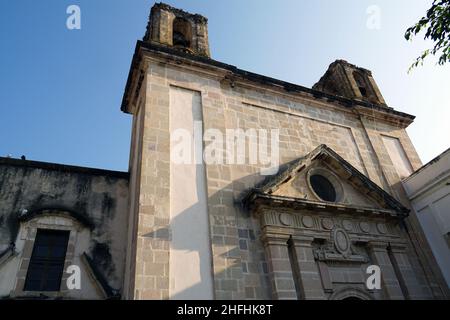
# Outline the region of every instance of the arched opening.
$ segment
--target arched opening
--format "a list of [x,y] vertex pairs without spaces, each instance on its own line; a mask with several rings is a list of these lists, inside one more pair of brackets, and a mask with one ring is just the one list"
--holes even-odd
[[21,222],[26,222],[39,217],[44,216],[58,216],[63,218],[66,217],[74,220],[91,230],[95,229],[95,224],[89,217],[87,214],[77,212],[69,208],[55,206],[53,207],[37,208],[33,210],[27,211],[21,214],[17,219]]
[[352,296],[348,296],[350,297],[346,297],[341,300],[355,301],[359,301],[364,300],[358,297]]
[[173,24],[173,46],[176,46],[190,49],[191,48],[192,40],[192,27],[190,22],[185,19],[181,18],[175,18]]
[[347,286],[336,290],[330,297],[329,299],[332,300],[374,300],[374,297],[368,292],[360,288],[351,286]]
[[364,78],[359,72],[356,71],[352,73],[355,80],[359,90],[362,96],[366,98],[370,95],[369,94],[365,79]]

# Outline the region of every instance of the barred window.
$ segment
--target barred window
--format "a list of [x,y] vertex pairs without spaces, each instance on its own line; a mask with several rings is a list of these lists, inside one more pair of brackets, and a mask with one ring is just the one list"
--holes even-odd
[[35,240],[33,250],[28,269],[24,289],[24,291],[59,291],[63,272],[70,231],[66,231],[39,229],[38,228]]

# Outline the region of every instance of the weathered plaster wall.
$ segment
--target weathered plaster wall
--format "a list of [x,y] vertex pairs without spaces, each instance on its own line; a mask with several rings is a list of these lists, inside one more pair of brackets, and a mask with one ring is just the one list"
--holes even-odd
[[[128,198],[128,173],[65,166],[20,160],[0,158],[0,252],[6,249],[10,243],[15,243],[17,254],[8,261],[0,265],[0,274],[8,274],[8,277],[0,277],[1,295],[8,296],[15,288],[20,265],[23,261],[23,252],[26,248],[25,240],[32,240],[33,236],[29,239],[27,233],[29,224],[40,227],[53,224],[45,220],[46,215],[37,215],[32,219],[20,222],[18,216],[26,210],[28,214],[43,209],[52,209],[56,212],[71,212],[80,219],[74,219],[69,216],[52,218],[56,227],[58,221],[62,226],[74,223],[73,230],[78,230],[77,235],[73,240],[73,258],[74,263],[82,265],[80,258],[84,251],[90,256],[98,269],[105,277],[109,285],[115,289],[122,289],[126,245]],[[103,298],[103,295],[94,289],[97,285],[82,267],[82,290],[66,291],[63,296],[69,298]],[[81,219],[93,224],[92,229],[80,223]]]

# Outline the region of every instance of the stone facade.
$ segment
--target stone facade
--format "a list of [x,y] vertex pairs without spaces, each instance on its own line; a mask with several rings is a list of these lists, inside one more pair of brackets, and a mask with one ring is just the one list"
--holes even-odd
[[[407,249],[406,236],[402,222],[408,210],[326,146],[320,146],[309,155],[290,167],[282,174],[251,193],[246,199],[247,206],[255,215],[260,217],[263,242],[265,244],[272,281],[272,296],[277,298],[326,299],[333,299],[349,291],[357,291],[358,295],[351,294],[354,298],[375,299],[423,299],[430,293],[412,277],[413,271],[410,261],[405,255]],[[343,185],[337,203],[323,203],[308,184],[308,174],[315,174],[319,171],[324,176],[327,171],[335,175],[335,183]],[[365,288],[367,266],[377,264],[383,273],[381,291],[370,291]]]
[[[82,212],[92,212],[95,227],[89,243],[99,237],[96,219],[104,217],[107,227],[101,237],[115,248],[113,256],[116,273],[106,276],[107,282],[117,289],[123,299],[169,299],[192,298],[231,299],[448,299],[448,290],[414,213],[402,187],[396,152],[405,169],[417,170],[422,164],[405,130],[414,120],[413,116],[397,111],[387,106],[370,72],[341,60],[334,62],[323,78],[311,89],[245,71],[210,58],[206,18],[190,14],[163,4],[153,6],[145,38],[137,44],[126,86],[121,110],[133,117],[129,178],[113,180],[108,186],[119,206],[105,211],[90,207]],[[245,150],[249,151],[253,130],[278,131],[277,149],[273,145],[262,154],[277,151],[279,167],[252,160],[254,154],[246,152],[241,162],[213,161],[180,166],[172,161],[175,131],[182,129],[196,140],[199,128],[203,132],[225,133],[232,128],[246,133]],[[54,220],[27,220],[36,224],[52,222],[61,228],[82,230],[85,219],[78,214],[68,220],[58,220],[59,213],[51,211]],[[319,175],[329,181],[335,193],[334,201],[322,200],[312,184],[312,175]],[[368,290],[365,284],[368,265],[379,265],[382,275],[381,290]],[[85,248],[71,237],[67,260],[78,258]],[[29,252],[35,234],[31,230],[18,238]],[[9,273],[16,283],[22,281],[26,268],[17,266]],[[13,252],[7,245],[2,232],[4,252],[0,256],[0,269]],[[53,200],[76,207],[80,194],[69,200],[60,195]],[[99,193],[92,187],[82,194],[96,203]],[[103,174],[87,175],[87,185],[95,186]],[[210,138],[200,135],[200,152],[211,144]],[[17,204],[2,208],[4,216],[20,209]],[[0,289],[20,293],[20,285],[10,288],[0,282]],[[50,182],[56,186],[66,176],[59,174]],[[222,145],[218,150],[229,154],[228,146]],[[9,192],[8,199],[14,199],[18,190]],[[255,144],[259,151],[264,146],[261,139]],[[87,267],[86,272],[94,276],[99,273]],[[45,181],[46,177],[38,176],[36,182]],[[63,215],[67,218],[72,210],[66,210]],[[270,175],[262,174],[275,168]],[[68,292],[58,295],[70,297]]]
[[[402,147],[412,168],[417,170],[422,164],[405,130],[415,117],[394,110],[386,106],[370,72],[340,61],[335,63],[336,68],[342,66],[353,76],[351,70],[361,73],[365,77],[366,97],[357,94],[358,84],[354,78],[345,88],[331,93],[326,86],[317,85],[313,90],[247,72],[202,56],[178,51],[168,46],[145,41],[139,42],[133,61],[121,110],[133,114],[134,124],[133,135],[141,139],[132,152],[135,157],[131,181],[141,191],[133,197],[134,223],[129,237],[137,236],[136,242],[131,241],[129,250],[137,253],[128,259],[127,270],[132,270],[126,280],[128,291],[125,297],[130,299],[171,298],[170,284],[177,281],[168,274],[171,252],[170,231],[171,227],[170,166],[170,113],[172,88],[180,88],[201,94],[203,130],[213,129],[224,132],[228,129],[280,129],[280,164],[286,164],[306,155],[321,144],[328,146],[374,183],[406,206],[410,206],[399,183],[400,178],[383,141],[382,136],[394,138]],[[206,164],[206,183],[215,299],[325,298],[344,297],[347,292],[364,292],[361,280],[356,285],[333,287],[339,281],[328,275],[318,277],[318,266],[325,268],[314,254],[318,236],[281,232],[283,236],[266,234],[260,215],[248,211],[241,202],[245,195],[265,178],[260,174],[265,166],[248,164],[230,164],[220,163]],[[402,218],[402,235],[397,247],[401,254],[389,251],[393,244],[386,237],[380,242],[377,235],[365,242],[364,248],[370,263],[378,263],[385,273],[383,293],[360,293],[366,297],[395,299],[412,298],[442,298],[447,294],[440,275],[415,217]],[[301,294],[297,294],[294,279],[311,273]],[[291,265],[292,259],[306,259],[306,271],[296,270]],[[348,267],[349,277],[361,277],[362,266]],[[374,226],[381,222],[368,217],[366,223]],[[158,230],[169,230],[167,237],[158,235]],[[395,220],[386,224],[388,229],[400,223]],[[367,205],[374,205],[374,201],[359,197]],[[179,182],[190,188],[192,181]],[[335,213],[329,213],[331,219],[339,219]],[[324,277],[329,279],[325,287],[322,281]],[[398,270],[407,270],[401,277]],[[336,83],[343,86],[339,78]],[[351,242],[357,241],[350,235]]]

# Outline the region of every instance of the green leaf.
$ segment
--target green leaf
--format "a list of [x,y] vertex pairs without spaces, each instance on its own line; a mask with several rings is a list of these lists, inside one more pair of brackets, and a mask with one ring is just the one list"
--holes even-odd
[[424,51],[409,68],[408,73],[413,69],[420,65],[423,66],[424,60],[431,55],[435,56],[440,55],[437,64],[442,65],[450,61],[450,0],[434,0],[432,5],[426,13],[426,16],[422,17],[416,24],[407,29],[404,36],[407,41],[412,40],[412,38],[425,29],[424,39],[431,39],[434,43],[433,48]]

